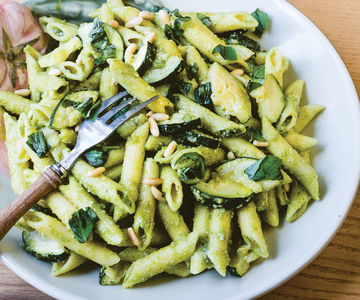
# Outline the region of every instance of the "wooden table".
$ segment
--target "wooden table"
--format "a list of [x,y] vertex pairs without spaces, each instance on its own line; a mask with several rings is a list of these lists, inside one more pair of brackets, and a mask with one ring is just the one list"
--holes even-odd
[[[335,237],[325,250],[306,268],[300,273],[275,290],[260,298],[261,300],[274,299],[340,299],[347,300],[360,299],[360,193],[358,193],[354,204],[345,222]],[[326,1],[314,0],[288,0],[312,20],[323,32],[333,44],[346,64],[355,83],[358,93],[360,89],[360,0],[330,0]],[[18,277],[0,262],[0,299],[30,299],[43,300],[52,298],[39,291]]]

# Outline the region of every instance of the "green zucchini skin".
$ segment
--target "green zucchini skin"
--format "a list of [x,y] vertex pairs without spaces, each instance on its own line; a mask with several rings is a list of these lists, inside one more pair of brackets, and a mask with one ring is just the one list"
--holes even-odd
[[196,129],[201,128],[201,120],[202,119],[199,118],[181,123],[174,123],[158,125],[160,133],[167,134],[176,134],[193,129]]
[[181,73],[186,66],[186,63],[182,60],[177,57],[170,57],[170,58],[167,62],[164,68],[158,69],[150,69],[144,74],[143,78],[147,83],[153,86],[158,86],[169,83],[177,76]]
[[210,195],[200,191],[195,186],[191,186],[191,189],[196,200],[202,204],[211,208],[218,208],[231,209],[240,208],[246,205],[250,202],[252,198],[251,196],[243,198],[227,198],[216,196]]
[[195,131],[189,130],[191,131],[186,131],[182,133],[179,133],[176,137],[177,142],[184,145],[193,146],[202,146],[214,149],[216,149],[220,147],[220,141],[209,136]]
[[[40,233],[36,231],[23,231],[22,236],[23,242],[21,246],[28,252],[33,255],[37,259],[46,262],[50,262],[50,263],[63,261],[69,257],[69,254],[63,246],[52,240],[46,237]],[[49,247],[48,251],[44,251],[35,243],[46,243]]]
[[156,47],[151,43],[147,42],[144,46],[143,45],[135,56],[134,62],[130,64],[132,64],[139,75],[142,76],[145,74],[148,69],[150,69],[154,61],[156,54]]

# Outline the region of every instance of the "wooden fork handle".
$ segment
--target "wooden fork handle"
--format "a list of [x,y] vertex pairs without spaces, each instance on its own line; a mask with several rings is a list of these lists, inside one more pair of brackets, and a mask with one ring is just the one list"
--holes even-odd
[[39,178],[26,190],[11,203],[2,210],[0,212],[0,242],[6,234],[27,211],[32,207],[42,198],[57,187],[61,182],[60,176],[53,170],[49,167],[50,168],[46,168]]

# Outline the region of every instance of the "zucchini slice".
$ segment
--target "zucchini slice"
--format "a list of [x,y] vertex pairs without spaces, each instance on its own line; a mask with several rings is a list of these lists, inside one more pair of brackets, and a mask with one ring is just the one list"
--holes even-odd
[[22,235],[23,243],[22,247],[31,254],[39,260],[46,262],[59,262],[64,260],[68,258],[69,254],[64,246],[53,240],[47,237],[41,233],[35,230],[31,231],[23,231]]
[[268,191],[273,188],[281,184],[282,180],[270,180],[266,179],[258,181],[251,180],[245,172],[246,169],[257,161],[257,159],[251,158],[236,158],[224,162],[215,170],[223,177],[229,179],[242,184],[251,190],[255,193],[258,193]]
[[180,133],[176,136],[176,140],[181,144],[191,146],[202,146],[214,149],[216,149],[221,146],[220,145],[220,140],[216,139],[209,135],[200,132],[195,130],[189,130],[191,131],[187,131]]
[[271,123],[275,123],[279,118],[285,106],[285,99],[283,91],[281,87],[275,77],[271,74],[265,74],[265,80],[264,85],[254,90],[250,93],[251,97],[255,98],[258,105],[258,113],[262,120],[265,116]]
[[245,205],[251,201],[252,191],[240,183],[235,182],[221,177],[215,177],[215,178],[206,183],[202,182],[190,187],[197,201],[198,201],[203,205],[214,208],[223,208],[228,209],[239,208]]
[[125,62],[129,63],[133,66],[140,76],[143,76],[146,72],[152,65],[154,61],[156,54],[156,49],[155,47],[152,43],[146,42],[145,43],[140,49],[133,57],[134,58],[129,60],[128,56],[124,58],[126,58]]
[[174,134],[186,131],[193,129],[196,129],[201,128],[201,120],[202,119],[199,118],[181,123],[170,123],[166,124],[158,125],[160,133],[167,134]]
[[149,69],[142,78],[150,85],[157,86],[162,85],[168,83],[174,78],[182,72],[186,65],[186,64],[180,57],[176,56],[170,56],[172,57],[168,58],[165,64],[162,68],[153,69]]

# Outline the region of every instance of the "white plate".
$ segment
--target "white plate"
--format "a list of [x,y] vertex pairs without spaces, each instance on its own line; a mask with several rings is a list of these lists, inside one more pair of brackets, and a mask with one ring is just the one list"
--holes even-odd
[[[242,10],[252,12],[258,7],[268,13],[271,23],[262,40],[262,47],[267,50],[272,46],[277,46],[282,54],[290,58],[291,66],[285,76],[286,80],[285,85],[298,78],[305,80],[307,89],[302,103],[323,104],[327,109],[318,117],[313,127],[313,134],[319,141],[313,152],[315,167],[319,174],[321,189],[321,201],[312,203],[304,215],[291,225],[282,221],[279,228],[266,228],[265,232],[270,252],[270,258],[257,264],[242,278],[227,276],[223,278],[214,271],[210,271],[196,277],[184,279],[165,279],[160,285],[157,279],[130,290],[123,290],[121,286],[103,287],[98,284],[98,268],[88,271],[84,274],[73,273],[59,278],[53,278],[50,274],[50,265],[36,260],[18,246],[22,234],[16,229],[12,229],[0,244],[1,256],[2,261],[21,277],[39,289],[58,299],[130,299],[134,300],[153,299],[208,299],[249,299],[260,295],[276,287],[297,273],[314,259],[329,242],[339,228],[348,213],[355,195],[359,179],[360,163],[360,123],[358,98],[352,81],[341,59],[333,47],[317,27],[295,8],[283,0],[272,1],[266,0],[249,1],[241,0],[202,1],[186,0],[179,1],[163,0],[166,6],[186,11],[205,11],[214,12]],[[10,188],[10,181],[1,176],[0,181],[1,208],[15,198]]]

